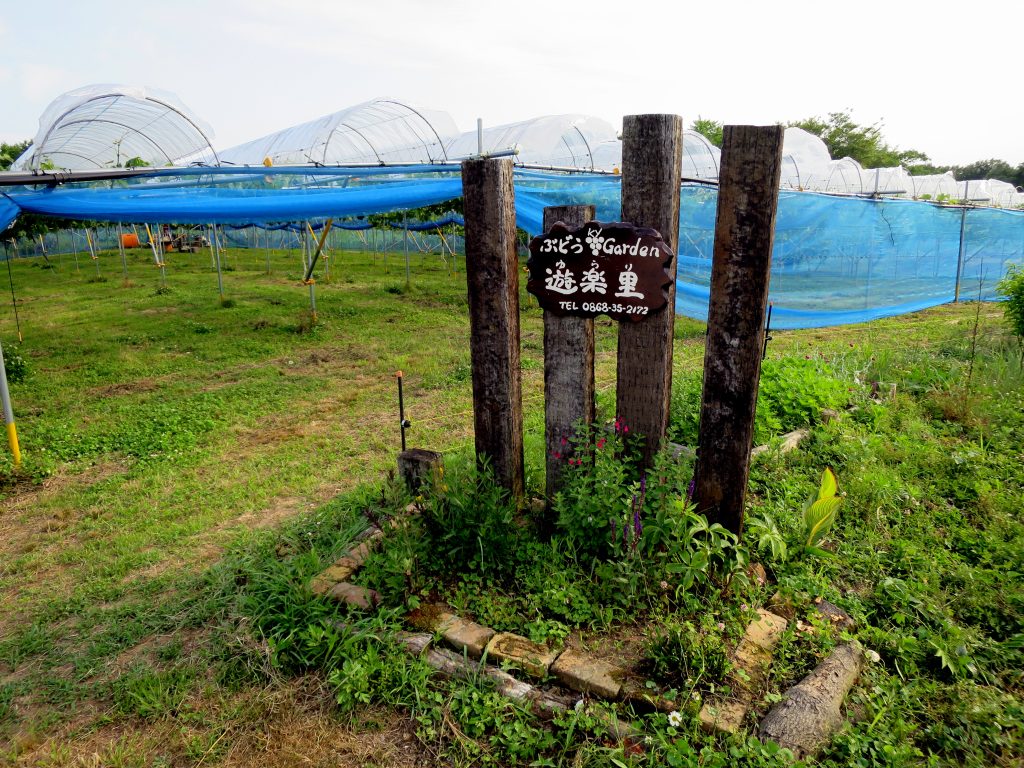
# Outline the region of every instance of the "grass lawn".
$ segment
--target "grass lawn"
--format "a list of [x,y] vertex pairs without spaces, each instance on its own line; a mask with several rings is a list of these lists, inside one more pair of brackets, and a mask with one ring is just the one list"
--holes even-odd
[[[584,715],[544,726],[478,683],[447,684],[367,638],[400,624],[400,614],[425,597],[444,599],[470,617],[556,644],[571,641],[633,655],[655,687],[709,696],[722,682],[723,662],[752,608],[779,594],[811,632],[790,625],[757,708],[762,712],[843,638],[815,624],[810,607],[821,596],[841,606],[857,620],[856,637],[882,657],[867,670],[848,701],[852,724],[819,758],[824,765],[1020,765],[1022,746],[1021,653],[1024,613],[1020,554],[1024,545],[1024,391],[1020,360],[995,305],[964,304],[858,326],[774,334],[762,388],[759,440],[809,425],[813,436],[793,454],[768,453],[754,464],[746,545],[717,549],[726,570],[748,555],[766,565],[772,583],[723,589],[714,570],[698,571],[691,586],[665,594],[660,563],[608,548],[606,524],[638,479],[630,463],[613,457],[599,467],[616,478],[614,492],[599,497],[581,470],[576,496],[554,505],[562,520],[554,533],[513,522],[501,499],[480,505],[481,486],[462,467],[473,440],[465,274],[450,272],[437,256],[412,256],[412,285],[406,286],[400,254],[385,264],[368,253],[337,253],[316,286],[320,322],[311,324],[298,252],[277,251],[267,275],[264,252],[227,251],[224,306],[207,253],[170,255],[166,291],[146,251],[132,252],[126,282],[117,253],[101,253],[99,272],[87,258],[14,263],[25,374],[11,389],[25,460],[17,474],[4,455],[0,540],[0,759],[19,765],[615,765],[777,765],[786,759],[745,739],[700,736],[689,711],[679,729],[668,726],[663,715],[628,712],[651,736],[644,754],[627,755]],[[395,369],[404,371],[411,444],[447,452],[453,475],[446,498],[428,499],[424,527],[394,538],[367,565],[364,580],[386,595],[379,615],[345,619],[360,631],[338,634],[331,628],[346,612],[308,594],[307,580],[341,553],[370,518],[407,504],[388,479],[399,444]],[[528,482],[535,491],[543,481],[542,330],[540,310],[523,294],[522,326]],[[695,434],[704,326],[678,320],[672,435],[689,443]],[[802,553],[801,504],[828,465],[846,496],[823,557]],[[597,321],[597,382],[603,414],[614,418],[615,327]],[[483,511],[470,546],[431,526],[463,502]],[[674,468],[665,502],[682,497],[686,466]],[[0,327],[8,353],[16,336],[9,304]],[[838,422],[817,423],[822,405],[844,412]],[[501,562],[473,554],[482,546]]]

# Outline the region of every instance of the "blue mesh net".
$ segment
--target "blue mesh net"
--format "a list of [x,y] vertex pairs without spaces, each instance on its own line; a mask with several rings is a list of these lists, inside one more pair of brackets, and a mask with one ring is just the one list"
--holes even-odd
[[[785,191],[780,194],[770,290],[774,328],[798,328],[836,325],[901,314],[952,301],[959,287],[960,298],[996,299],[995,285],[1011,264],[1024,264],[1024,211],[947,206],[896,199],[870,199]],[[287,186],[277,170],[230,168],[218,182],[207,178],[193,183],[154,181],[114,189],[70,188],[42,191],[15,190],[0,199],[0,224],[11,218],[17,209],[66,218],[129,222],[191,222],[290,227],[279,223],[338,217],[350,220],[339,227],[363,228],[353,217],[432,205],[461,197],[461,179],[455,169],[433,166],[417,169],[310,170],[320,178]],[[706,319],[718,189],[704,184],[683,186],[681,204],[677,310],[688,317]],[[594,204],[600,221],[617,221],[620,217],[620,178],[606,175],[569,175],[522,170],[515,172],[517,224],[532,235],[539,234],[545,205]],[[433,229],[462,220],[448,217],[430,222],[410,222],[410,229]],[[329,187],[318,187],[332,173]]]

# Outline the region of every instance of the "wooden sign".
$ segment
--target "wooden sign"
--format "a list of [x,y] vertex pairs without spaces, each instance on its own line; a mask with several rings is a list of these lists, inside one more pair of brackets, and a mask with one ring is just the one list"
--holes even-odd
[[594,317],[603,313],[616,320],[638,321],[663,309],[668,303],[668,289],[672,280],[667,269],[673,258],[671,250],[657,231],[624,223],[602,223],[593,221],[571,230],[559,221],[545,234],[535,238],[530,242],[529,279],[526,289],[537,297],[542,308],[560,316]]

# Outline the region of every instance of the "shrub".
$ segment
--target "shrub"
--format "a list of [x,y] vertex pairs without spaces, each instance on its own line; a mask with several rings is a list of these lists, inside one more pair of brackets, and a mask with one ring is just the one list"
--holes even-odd
[[24,381],[28,374],[28,365],[17,346],[11,345],[3,349],[4,363],[8,381],[13,383]]
[[997,290],[1007,299],[1004,305],[1004,316],[1013,333],[1017,336],[1018,342],[1024,351],[1024,268],[1015,265],[1010,267],[1007,273],[997,286]]

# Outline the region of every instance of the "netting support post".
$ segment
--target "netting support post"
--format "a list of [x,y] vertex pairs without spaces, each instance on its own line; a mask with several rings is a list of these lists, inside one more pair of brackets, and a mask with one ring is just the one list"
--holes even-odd
[[9,445],[11,450],[14,466],[18,467],[21,463],[21,454],[10,396],[3,354],[2,344],[0,344],[0,397]]
[[742,529],[764,339],[774,228],[778,202],[784,128],[780,126],[724,126],[704,367],[704,377],[693,500],[698,511],[740,536]]
[[488,465],[498,483],[508,490],[514,498],[521,501],[525,493],[523,428],[520,353],[519,270],[517,254],[512,161],[504,158],[466,160],[461,165],[464,199],[464,213],[466,236],[466,270],[470,318],[470,336],[474,414],[475,450],[479,466]]
[[224,292],[221,265],[221,256],[220,241],[218,236],[216,224],[211,224],[211,245],[213,252],[217,275],[218,291],[222,303],[224,299]]
[[[618,331],[617,394],[616,415],[633,435],[643,438],[644,462],[649,465],[660,448],[667,430],[671,392],[677,260],[674,256],[668,267],[670,279],[667,307],[641,322],[620,322]],[[623,121],[622,202],[621,206],[622,220],[635,225],[656,229],[674,254],[678,246],[683,122],[679,115],[649,114],[626,116]]]
[[[582,427],[588,432],[595,418],[595,387],[594,370],[595,352],[594,319],[568,316],[562,317],[544,310],[544,382],[546,474],[545,492],[550,500],[559,490],[565,468],[574,454],[575,429]],[[546,233],[559,221],[572,229],[577,229],[596,217],[594,205],[547,207],[543,210],[543,229]]]
[[128,278],[128,273],[125,250],[123,240],[123,228],[121,223],[118,223],[118,230],[117,234],[119,251],[122,263],[124,280],[127,284]]
[[[958,258],[955,282],[954,302],[959,303],[960,297],[963,267],[965,258],[965,235],[966,229],[967,207],[966,202],[961,211],[961,219],[959,233],[959,239]],[[967,185],[965,183],[965,195]]]
[[406,278],[406,288],[410,288],[411,282],[410,268],[409,247],[408,213],[406,210],[403,214],[404,250]]

